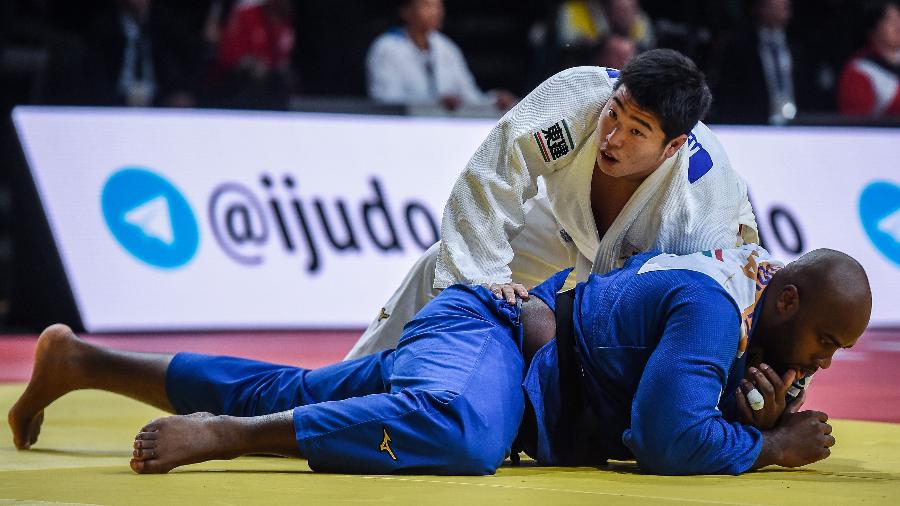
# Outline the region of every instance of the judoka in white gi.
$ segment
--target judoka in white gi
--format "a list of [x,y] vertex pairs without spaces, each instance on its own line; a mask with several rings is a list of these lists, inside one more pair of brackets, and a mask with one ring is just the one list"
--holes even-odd
[[574,265],[575,281],[582,281],[592,272],[605,273],[619,266],[634,253],[653,249],[676,254],[738,246],[758,241],[757,227],[744,182],[733,169],[717,137],[700,121],[712,99],[704,77],[691,60],[672,50],[645,51],[620,71],[599,67],[579,67],[560,72],[541,84],[500,120],[467,164],[452,190],[442,218],[441,237],[417,262],[349,354],[348,359],[395,347],[405,323],[442,289],[456,283],[488,284],[497,295],[514,301],[516,295],[528,297],[524,286],[533,286],[560,269]]

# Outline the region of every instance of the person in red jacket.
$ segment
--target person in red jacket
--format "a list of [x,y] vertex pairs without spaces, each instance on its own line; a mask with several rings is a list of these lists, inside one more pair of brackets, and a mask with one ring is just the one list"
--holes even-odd
[[216,61],[216,74],[224,90],[224,106],[277,108],[284,103],[293,85],[291,63],[295,40],[291,5],[289,0],[266,0],[257,4],[237,7],[230,16],[221,34]]
[[891,116],[900,116],[900,6],[895,0],[878,2],[867,6],[865,18],[867,22],[865,26],[868,40],[868,44],[849,60],[841,74],[838,90],[839,109],[842,114],[874,117]]

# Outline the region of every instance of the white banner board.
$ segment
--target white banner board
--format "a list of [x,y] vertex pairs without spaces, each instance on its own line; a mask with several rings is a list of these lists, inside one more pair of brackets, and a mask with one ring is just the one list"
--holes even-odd
[[396,117],[355,117],[331,115],[25,107],[14,110],[14,120],[84,324],[89,331],[257,328],[315,328],[367,326],[420,254],[437,239],[443,206],[456,175],[491,127],[483,121],[434,121]]
[[[367,325],[419,255],[437,238],[442,209],[455,178],[492,125],[493,121],[311,114],[19,107],[12,115],[85,327],[90,331],[358,327]],[[766,247],[779,257],[789,261],[805,250],[825,246],[842,250],[858,258],[868,270],[875,295],[873,325],[900,325],[900,130],[715,127],[735,167],[747,178]]]
[[900,129],[801,127],[715,127],[733,165],[747,179],[763,242],[774,256],[787,262],[812,249],[826,247],[849,253],[866,268],[873,291],[872,326],[900,326]]

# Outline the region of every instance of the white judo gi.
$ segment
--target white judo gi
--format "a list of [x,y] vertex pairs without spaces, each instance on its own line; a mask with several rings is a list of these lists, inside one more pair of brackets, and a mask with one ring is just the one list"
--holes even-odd
[[681,254],[758,242],[756,221],[747,196],[746,184],[732,168],[720,142],[706,126],[698,122],[683,147],[642,182],[602,238],[598,234],[590,202],[591,181],[597,154],[597,129],[600,112],[612,95],[618,71],[599,67],[578,67],[560,72],[537,87],[499,121],[468,163],[453,187],[443,214],[440,241],[429,249],[418,261],[348,355],[351,359],[396,346],[404,324],[441,289],[456,283],[500,283],[513,281],[532,287],[559,270],[574,265],[576,281],[584,280],[592,272],[605,273],[619,266],[633,253],[657,249],[668,253]]

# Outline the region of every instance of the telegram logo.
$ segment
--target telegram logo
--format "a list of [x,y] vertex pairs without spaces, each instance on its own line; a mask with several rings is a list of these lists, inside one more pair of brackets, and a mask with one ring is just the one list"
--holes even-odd
[[190,261],[196,253],[199,242],[198,226],[194,214],[185,198],[171,183],[147,169],[127,166],[111,176],[104,185],[101,198],[103,215],[109,230],[123,248],[136,258],[155,267],[168,269],[180,267]]
[[900,186],[888,182],[880,181],[869,184],[863,191],[860,197],[859,204],[860,217],[863,227],[871,241],[879,251],[896,265],[900,266]]

